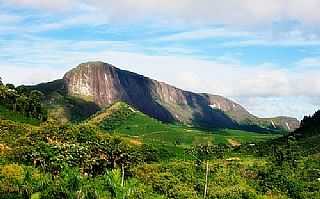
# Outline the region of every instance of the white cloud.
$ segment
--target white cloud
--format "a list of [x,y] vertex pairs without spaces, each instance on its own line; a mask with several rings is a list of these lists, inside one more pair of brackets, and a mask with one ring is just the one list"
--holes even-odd
[[[303,24],[311,24],[320,23],[320,13],[317,11],[320,6],[320,1],[316,0],[269,0],[266,4],[265,0],[227,0],[223,1],[213,0],[201,0],[197,1],[191,0],[112,0],[105,1],[97,0],[33,0],[11,0],[9,4],[42,9],[59,10],[67,10],[71,12],[80,5],[88,8],[97,14],[98,12],[103,13],[114,20],[123,20],[127,21],[138,20],[149,20],[152,18],[160,19],[163,21],[171,22],[175,21],[180,22],[207,24],[225,24],[244,25],[253,24],[258,25],[267,24],[271,24],[276,21],[285,20],[291,20],[298,21]],[[8,1],[0,0],[8,5]]]
[[31,67],[27,67],[11,65],[7,65],[1,64],[0,69],[0,77],[4,78],[3,79],[3,82],[8,83],[13,83],[17,85],[27,84],[28,85],[36,84],[42,82],[46,82],[54,80],[60,78],[64,73],[64,71],[59,68],[43,67],[39,66]]
[[0,25],[6,25],[19,22],[23,19],[21,16],[11,14],[7,14],[3,13],[2,15],[0,12]]
[[296,19],[306,24],[311,25],[320,23],[320,13],[318,12],[317,11],[320,6],[320,1],[316,0],[303,0],[305,1],[297,0],[286,0],[286,7],[287,15],[291,18]]
[[310,69],[319,70],[320,66],[320,57],[308,57],[304,58],[296,63],[296,67],[301,70],[305,69],[309,69],[310,71]]
[[236,31],[228,30],[224,28],[209,28],[211,29],[206,28],[208,29],[203,29],[190,31],[178,33],[167,36],[165,36],[159,39],[161,41],[172,41],[191,40],[205,39],[212,38],[240,38],[251,37],[255,35],[252,33],[241,31]]
[[233,99],[244,106],[253,113],[260,117],[269,117],[280,116],[289,116],[296,117],[300,120],[307,115],[311,115],[315,112],[320,109],[320,104],[314,104],[309,101],[313,98],[302,96],[294,97],[237,97]]
[[320,44],[320,40],[293,40],[295,39],[288,40],[281,38],[280,38],[276,40],[272,39],[252,39],[248,40],[236,41],[225,42],[221,45],[223,46],[226,47],[241,47],[260,46],[279,47],[290,47],[309,46],[319,46]]
[[24,6],[34,8],[45,9],[56,10],[60,10],[71,9],[72,6],[76,4],[74,3],[79,3],[82,1],[72,0],[12,0],[8,1],[4,0],[0,0],[0,3],[11,5]]
[[166,41],[177,41],[182,42],[194,40],[219,39],[224,39],[223,41],[216,43],[220,47],[247,47],[256,46],[279,47],[293,47],[316,46],[320,46],[320,36],[315,32],[303,30],[303,27],[295,27],[295,29],[289,30],[276,31],[271,28],[266,29],[258,31],[259,30],[240,30],[245,28],[234,29],[229,26],[223,26],[225,27],[195,29],[194,27],[189,31],[180,32],[167,35],[161,37],[156,40],[161,42]]
[[[21,20],[25,15],[17,16],[5,14],[0,15],[0,34],[13,32],[18,34],[25,33],[29,34],[73,27],[79,25],[83,25],[89,27],[108,24],[119,24],[137,22],[150,22],[164,28],[170,27],[177,30],[181,29],[190,31],[180,32],[175,34],[153,39],[156,41],[176,41],[195,40],[213,38],[228,38],[231,40],[220,44],[224,47],[272,46],[320,46],[320,35],[318,26],[320,21],[320,13],[317,8],[320,7],[320,1],[316,0],[270,0],[267,4],[262,0],[228,0],[224,1],[210,0],[201,0],[197,1],[191,0],[139,0],[135,1],[129,0],[110,0],[106,1],[96,0],[58,0],[54,1],[48,0],[16,0],[8,1],[0,0],[0,4],[15,6],[19,6],[25,8],[37,8],[41,11],[34,17],[37,18],[37,22],[26,25],[17,26],[12,26],[10,20]],[[295,23],[294,28],[282,29],[277,29],[275,22],[286,26],[291,22]],[[7,25],[1,27],[1,21],[8,21]],[[55,10],[64,12],[63,14],[54,12]],[[213,25],[221,28],[212,28]],[[47,10],[54,11],[48,13]]]
[[312,32],[307,31],[304,27],[297,27],[292,30],[276,31],[272,29],[264,30],[256,33],[252,33],[250,38],[241,39],[234,41],[227,41],[222,44],[223,47],[248,47],[252,46],[283,47],[292,47],[315,46],[320,46],[320,38],[316,31]]
[[[240,60],[234,60],[237,58],[219,58],[211,60],[204,60],[199,58],[181,54],[169,55],[146,55],[144,51],[139,52],[135,44],[126,42],[104,41],[72,41],[66,40],[60,41],[41,39],[29,39],[22,41],[8,41],[0,42],[0,50],[1,70],[0,74],[8,78],[17,79],[15,73],[3,74],[13,65],[15,69],[24,67],[32,70],[34,69],[29,67],[42,68],[56,68],[60,66],[65,70],[82,62],[90,60],[100,60],[108,62],[117,66],[129,69],[172,84],[182,88],[199,92],[204,92],[215,93],[228,96],[320,96],[320,72],[319,68],[320,64],[320,59],[316,57],[305,58],[295,64],[291,67],[285,68],[272,63],[250,66],[243,65]],[[30,82],[30,77],[23,76],[18,78],[20,83],[24,81]],[[37,76],[32,82],[37,82]]]

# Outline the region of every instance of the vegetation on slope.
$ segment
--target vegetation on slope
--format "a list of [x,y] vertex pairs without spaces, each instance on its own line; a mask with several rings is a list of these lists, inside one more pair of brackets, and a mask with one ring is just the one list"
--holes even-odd
[[275,153],[266,153],[266,147],[259,147],[260,143],[255,146],[245,144],[241,147],[226,145],[202,144],[193,146],[183,152],[190,158],[177,157],[168,161],[167,157],[163,156],[163,151],[155,145],[133,143],[130,139],[109,134],[89,124],[70,125],[58,126],[49,124],[36,127],[10,121],[0,120],[0,143],[1,147],[0,166],[0,198],[141,198],[203,198],[205,187],[207,187],[206,198],[319,198],[320,189],[319,156],[301,156],[294,148],[294,143],[277,148]]
[[44,106],[47,108],[48,112],[48,121],[53,122],[59,124],[66,124],[70,122],[74,123],[78,123],[85,120],[100,109],[98,106],[91,102],[88,102],[76,97],[66,96],[59,94],[61,93],[55,92],[57,93],[51,93],[44,102]]
[[[122,183],[122,175],[119,169],[128,173],[127,168],[140,162],[145,162],[154,161],[148,157],[156,158],[156,155],[149,156],[145,154],[153,152],[144,146],[135,146],[118,137],[111,137],[102,132],[102,134],[93,127],[89,125],[53,126],[49,124],[40,128],[15,123],[10,121],[0,120],[0,146],[1,151],[0,164],[0,198],[28,198],[38,196],[42,198],[109,198],[127,196],[134,199],[138,188],[142,198],[149,198],[142,192],[149,189],[146,185],[140,184],[134,178]],[[152,192],[147,194],[152,196]]]
[[[0,198],[10,199],[29,198],[86,198],[147,199],[173,198],[178,199],[189,198],[193,199],[204,198],[247,199],[262,198],[320,198],[320,171],[319,138],[319,130],[317,116],[304,121],[300,129],[292,135],[270,140],[270,135],[255,134],[248,132],[224,130],[217,132],[205,132],[191,127],[165,124],[146,116],[123,103],[118,103],[108,109],[101,111],[84,123],[60,125],[48,122],[37,126],[27,124],[22,120],[10,120],[0,119]],[[14,118],[14,113],[21,113],[12,111],[7,113]]]
[[262,134],[237,130],[223,129],[211,131],[207,131],[201,130],[188,126],[176,124],[169,124],[163,123],[155,119],[151,118],[122,102],[119,102],[104,110],[99,112],[90,118],[87,123],[99,126],[100,128],[109,132],[114,132],[119,133],[140,139],[146,142],[153,143],[169,144],[190,146],[203,143],[226,144],[233,140],[241,143],[261,141],[278,137],[280,135],[268,134]]
[[20,86],[23,88],[30,91],[32,90],[36,90],[44,93],[44,98],[42,102],[44,106],[48,112],[48,120],[53,123],[60,124],[66,124],[70,122],[74,123],[78,123],[85,120],[90,116],[97,112],[100,108],[93,102],[84,100],[78,97],[70,96],[67,95],[67,91],[65,89],[64,80],[63,79],[51,82],[40,84],[33,86]]

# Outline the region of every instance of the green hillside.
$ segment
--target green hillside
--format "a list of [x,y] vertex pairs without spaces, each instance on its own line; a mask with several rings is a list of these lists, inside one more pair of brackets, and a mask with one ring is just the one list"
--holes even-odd
[[278,137],[280,135],[270,134],[262,134],[244,131],[227,129],[208,131],[202,130],[188,126],[163,123],[144,114],[136,110],[123,102],[118,102],[112,106],[101,111],[96,114],[89,119],[87,123],[98,126],[103,130],[117,134],[125,135],[151,143],[169,144],[190,146],[193,145],[211,143],[217,144],[244,143],[262,141]]
[[78,123],[85,120],[100,109],[98,106],[91,102],[88,102],[79,98],[66,96],[58,92],[54,92],[47,96],[47,98],[44,102],[44,105],[48,111],[48,121],[53,122],[59,124],[65,124],[70,122],[73,123]]

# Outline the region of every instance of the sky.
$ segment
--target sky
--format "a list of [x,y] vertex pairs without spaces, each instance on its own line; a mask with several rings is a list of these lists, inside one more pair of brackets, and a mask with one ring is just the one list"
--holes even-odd
[[320,21],[320,0],[190,0],[19,0],[0,0],[0,76],[6,83],[23,84],[35,84],[61,78],[65,72],[83,62],[92,61],[103,61],[114,65],[122,69],[130,70],[193,92],[204,92],[226,96],[241,104],[252,113],[261,117],[290,116],[302,119],[304,115],[309,115],[320,108]]

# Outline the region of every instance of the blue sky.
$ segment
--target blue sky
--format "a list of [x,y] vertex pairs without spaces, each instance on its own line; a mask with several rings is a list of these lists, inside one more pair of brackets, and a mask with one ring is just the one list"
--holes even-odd
[[269,0],[267,6],[263,0],[226,0],[222,2],[217,0],[87,0],[0,0],[0,76],[7,82],[18,84],[32,84],[61,78],[65,72],[82,62],[93,60],[101,60],[122,68],[143,74],[187,90],[223,95],[231,98],[243,105],[252,113],[265,117],[285,115],[301,118],[320,108],[320,15],[318,11],[320,0]]

